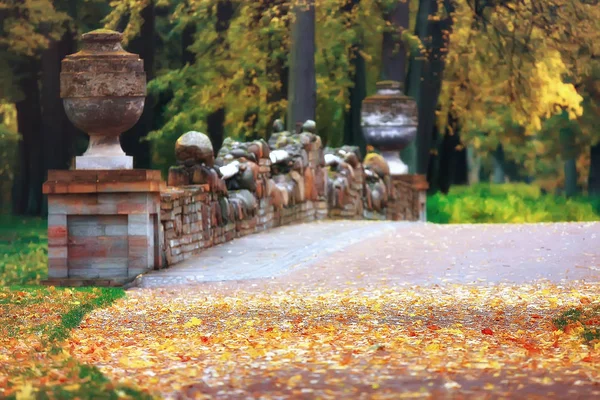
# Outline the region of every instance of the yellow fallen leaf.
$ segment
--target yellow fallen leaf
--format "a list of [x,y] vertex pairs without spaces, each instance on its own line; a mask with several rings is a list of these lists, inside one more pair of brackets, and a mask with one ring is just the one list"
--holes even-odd
[[195,317],[192,317],[189,321],[184,324],[184,327],[189,328],[189,327],[193,327],[201,325],[202,322],[203,321]]
[[79,384],[69,384],[71,385],[66,385],[61,388],[68,391],[75,391],[79,390],[80,386]]
[[19,391],[17,391],[16,396],[16,400],[35,400],[34,391],[33,387],[31,383],[27,382],[27,383],[23,385]]
[[123,356],[119,360],[122,366],[123,366],[127,368],[143,368],[150,367],[154,365],[154,363],[148,360],[142,359],[131,359],[127,357]]

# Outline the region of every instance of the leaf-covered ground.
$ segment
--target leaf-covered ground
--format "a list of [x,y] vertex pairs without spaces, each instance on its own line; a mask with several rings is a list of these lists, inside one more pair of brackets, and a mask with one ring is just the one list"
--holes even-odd
[[0,288],[0,398],[12,398],[24,400],[52,398],[63,399],[80,398],[78,399],[116,398],[120,395],[143,399],[143,394],[121,385],[114,385],[93,366],[84,365],[64,350],[64,340],[79,323],[86,313],[97,307],[106,306],[124,294],[121,289],[65,289],[33,287]]
[[67,342],[66,348],[78,361],[96,366],[113,381],[144,389],[166,398],[225,398],[260,397],[348,398],[507,397],[530,395],[561,397],[586,394],[589,398],[600,395],[600,344],[596,341],[585,343],[580,334],[584,329],[575,323],[565,324],[560,331],[552,322],[560,310],[598,303],[598,285],[578,283],[566,285],[541,283],[528,285],[460,285],[352,290],[319,287],[282,291],[275,288],[243,291],[233,288],[218,290],[212,288],[136,289],[108,308],[96,311],[86,317]]

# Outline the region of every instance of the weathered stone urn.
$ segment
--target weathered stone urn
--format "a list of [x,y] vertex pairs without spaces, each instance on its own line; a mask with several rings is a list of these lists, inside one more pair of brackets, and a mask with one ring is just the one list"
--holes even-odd
[[115,31],[100,29],[82,35],[83,47],[81,51],[67,56],[62,62],[61,81],[61,93],[66,113],[71,122],[90,136],[88,149],[83,155],[76,157],[75,169],[133,169],[133,158],[125,154],[120,145],[119,138],[120,134],[133,127],[142,114],[146,92],[146,76],[143,66],[143,62],[138,55],[126,52],[121,46],[122,34]]
[[408,173],[408,166],[401,161],[399,154],[415,137],[417,132],[417,106],[415,101],[402,93],[403,86],[400,82],[392,81],[377,82],[377,93],[363,100],[362,104],[361,119],[362,130],[367,143],[379,150],[389,165],[391,175],[400,175]]

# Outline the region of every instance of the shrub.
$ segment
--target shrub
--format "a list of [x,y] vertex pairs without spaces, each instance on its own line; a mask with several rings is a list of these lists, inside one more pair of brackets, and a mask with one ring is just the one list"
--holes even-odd
[[453,187],[448,195],[437,194],[428,198],[427,209],[428,221],[438,223],[523,223],[577,221],[600,221],[600,199],[583,197],[573,198],[543,194],[537,186],[523,184],[505,184],[501,185],[479,184],[478,185]]

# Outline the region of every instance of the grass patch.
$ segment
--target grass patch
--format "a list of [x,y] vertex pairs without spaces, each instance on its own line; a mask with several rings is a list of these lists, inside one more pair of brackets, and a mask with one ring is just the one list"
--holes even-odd
[[591,344],[600,343],[600,305],[589,305],[568,309],[553,319],[555,327],[568,333],[576,333],[580,335],[586,343]]
[[591,221],[600,221],[600,199],[584,197],[569,198],[545,194],[536,186],[527,184],[505,184],[501,185],[487,184],[478,184],[471,186],[460,186],[452,187],[448,195],[438,194],[429,197],[427,201],[427,213],[429,222],[442,223],[524,223],[547,222]]
[[36,284],[47,276],[47,223],[45,219],[37,218],[18,219],[10,216],[0,215],[0,286]]

